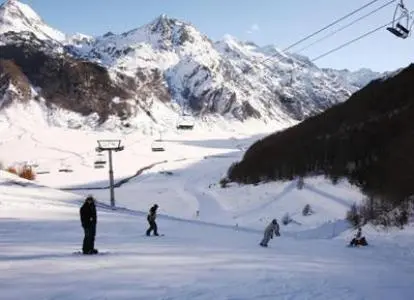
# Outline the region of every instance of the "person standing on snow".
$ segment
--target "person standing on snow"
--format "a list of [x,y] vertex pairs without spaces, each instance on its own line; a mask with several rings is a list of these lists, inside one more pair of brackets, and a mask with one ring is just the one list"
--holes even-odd
[[149,228],[147,229],[146,234],[148,236],[150,236],[151,231],[153,231],[155,236],[159,236],[157,228],[157,225],[155,221],[156,219],[156,214],[158,207],[157,203],[150,208],[149,213],[147,216],[147,220],[149,224]]
[[273,219],[271,223],[267,226],[264,232],[264,236],[260,244],[260,246],[265,247],[267,247],[270,240],[271,239],[273,239],[273,234],[277,235],[275,236],[280,236],[279,227],[279,226],[276,219]]
[[80,213],[81,223],[84,230],[84,237],[82,250],[83,254],[96,254],[99,252],[94,247],[96,231],[97,217],[96,211],[95,200],[93,196],[89,195],[80,209]]

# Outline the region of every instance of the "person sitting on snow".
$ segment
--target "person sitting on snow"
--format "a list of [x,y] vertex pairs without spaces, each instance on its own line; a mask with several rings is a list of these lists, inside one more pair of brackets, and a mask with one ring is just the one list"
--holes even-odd
[[275,236],[280,236],[279,228],[279,224],[278,224],[276,219],[273,219],[271,223],[267,226],[264,232],[264,236],[260,244],[260,246],[265,247],[267,247],[270,240],[271,239],[273,239],[273,234],[277,235]]
[[356,232],[355,236],[350,243],[350,246],[364,246],[368,245],[366,240],[364,236],[362,236],[362,231],[361,227],[358,227],[357,234]]

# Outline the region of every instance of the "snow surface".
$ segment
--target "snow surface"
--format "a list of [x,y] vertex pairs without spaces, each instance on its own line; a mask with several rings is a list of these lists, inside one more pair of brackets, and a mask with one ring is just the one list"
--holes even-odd
[[377,78],[385,77],[386,73],[383,74],[364,68],[359,69],[359,70],[352,72],[348,70],[323,69],[326,73],[331,75],[333,77],[338,77],[338,80],[345,83],[346,82],[352,85],[357,87],[362,88],[373,80]]
[[47,25],[40,17],[30,6],[15,0],[6,0],[0,7],[0,34],[2,34],[10,31],[17,32],[22,32],[27,31],[36,35],[36,37],[42,40],[54,40],[60,42],[64,41],[66,38],[65,34]]
[[[414,226],[402,231],[379,231],[375,228],[364,228],[370,247],[354,249],[345,247],[353,233],[343,220],[348,207],[363,198],[359,191],[344,181],[334,186],[321,177],[307,178],[303,189],[299,190],[295,181],[262,184],[257,186],[241,186],[233,184],[221,189],[218,183],[231,163],[240,159],[249,145],[268,133],[263,128],[234,123],[230,131],[223,122],[213,129],[197,127],[192,131],[180,132],[174,131],[162,132],[166,152],[151,152],[152,140],[160,138],[157,131],[153,136],[139,132],[75,130],[52,127],[36,118],[42,108],[28,107],[26,112],[15,107],[0,117],[0,159],[6,166],[16,163],[30,163],[39,173],[33,183],[0,171],[0,292],[2,299],[201,299],[412,299],[414,292]],[[93,194],[99,202],[96,247],[107,254],[89,257],[71,254],[80,249],[83,235],[79,219],[79,208],[86,194]],[[93,169],[94,161],[99,157],[95,151],[96,139],[121,138],[126,150],[113,154],[115,182],[125,182],[115,189],[117,210],[109,210],[108,169]],[[295,221],[286,226],[281,225],[281,237],[272,239],[267,250],[258,246],[265,227],[272,218],[280,219],[288,212]],[[157,238],[145,237],[147,209],[155,202],[160,205],[158,221],[159,229],[165,236]],[[305,204],[310,204],[315,213],[304,218],[301,213]],[[8,117],[12,113],[17,113],[18,122],[10,123]],[[73,170],[69,173],[59,172],[59,169]],[[281,129],[268,126],[268,131]]]

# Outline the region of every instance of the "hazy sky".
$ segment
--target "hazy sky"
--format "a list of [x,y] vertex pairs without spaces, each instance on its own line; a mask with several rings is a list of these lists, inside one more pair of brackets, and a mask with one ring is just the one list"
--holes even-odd
[[[120,33],[143,25],[163,13],[169,16],[191,22],[202,32],[214,40],[221,39],[226,33],[243,40],[249,40],[261,45],[273,44],[283,49],[311,33],[371,1],[369,0],[213,0],[22,0],[22,2],[29,4],[48,24],[66,33],[80,32],[91,35],[100,35],[110,31]],[[395,37],[384,29],[316,62],[319,66],[326,67],[355,69],[366,67],[379,71],[391,70],[406,66],[413,61],[414,49],[414,36],[404,40]],[[301,53],[313,58],[361,35],[391,21],[397,1],[362,21]],[[360,16],[390,1],[382,0],[364,10],[360,13],[315,37],[315,40]],[[405,4],[410,10],[414,10],[414,0],[405,0]],[[314,41],[310,40],[291,50],[293,52]]]

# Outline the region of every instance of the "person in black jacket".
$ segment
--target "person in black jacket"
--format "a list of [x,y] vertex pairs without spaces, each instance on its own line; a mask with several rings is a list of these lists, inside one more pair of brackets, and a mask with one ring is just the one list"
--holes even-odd
[[156,236],[160,235],[158,234],[157,225],[155,221],[156,219],[156,212],[158,208],[158,207],[157,203],[150,208],[149,213],[147,216],[147,220],[149,224],[150,227],[147,229],[146,234],[148,236],[150,236],[151,231],[154,231],[154,235]]
[[82,247],[83,254],[96,254],[99,252],[94,247],[95,238],[96,232],[97,216],[96,212],[95,199],[90,194],[86,199],[80,210],[80,214],[81,222],[84,232],[83,249]]
[[368,244],[365,237],[363,236],[362,235],[362,230],[359,226],[357,232],[355,236],[350,243],[349,246],[367,246]]

